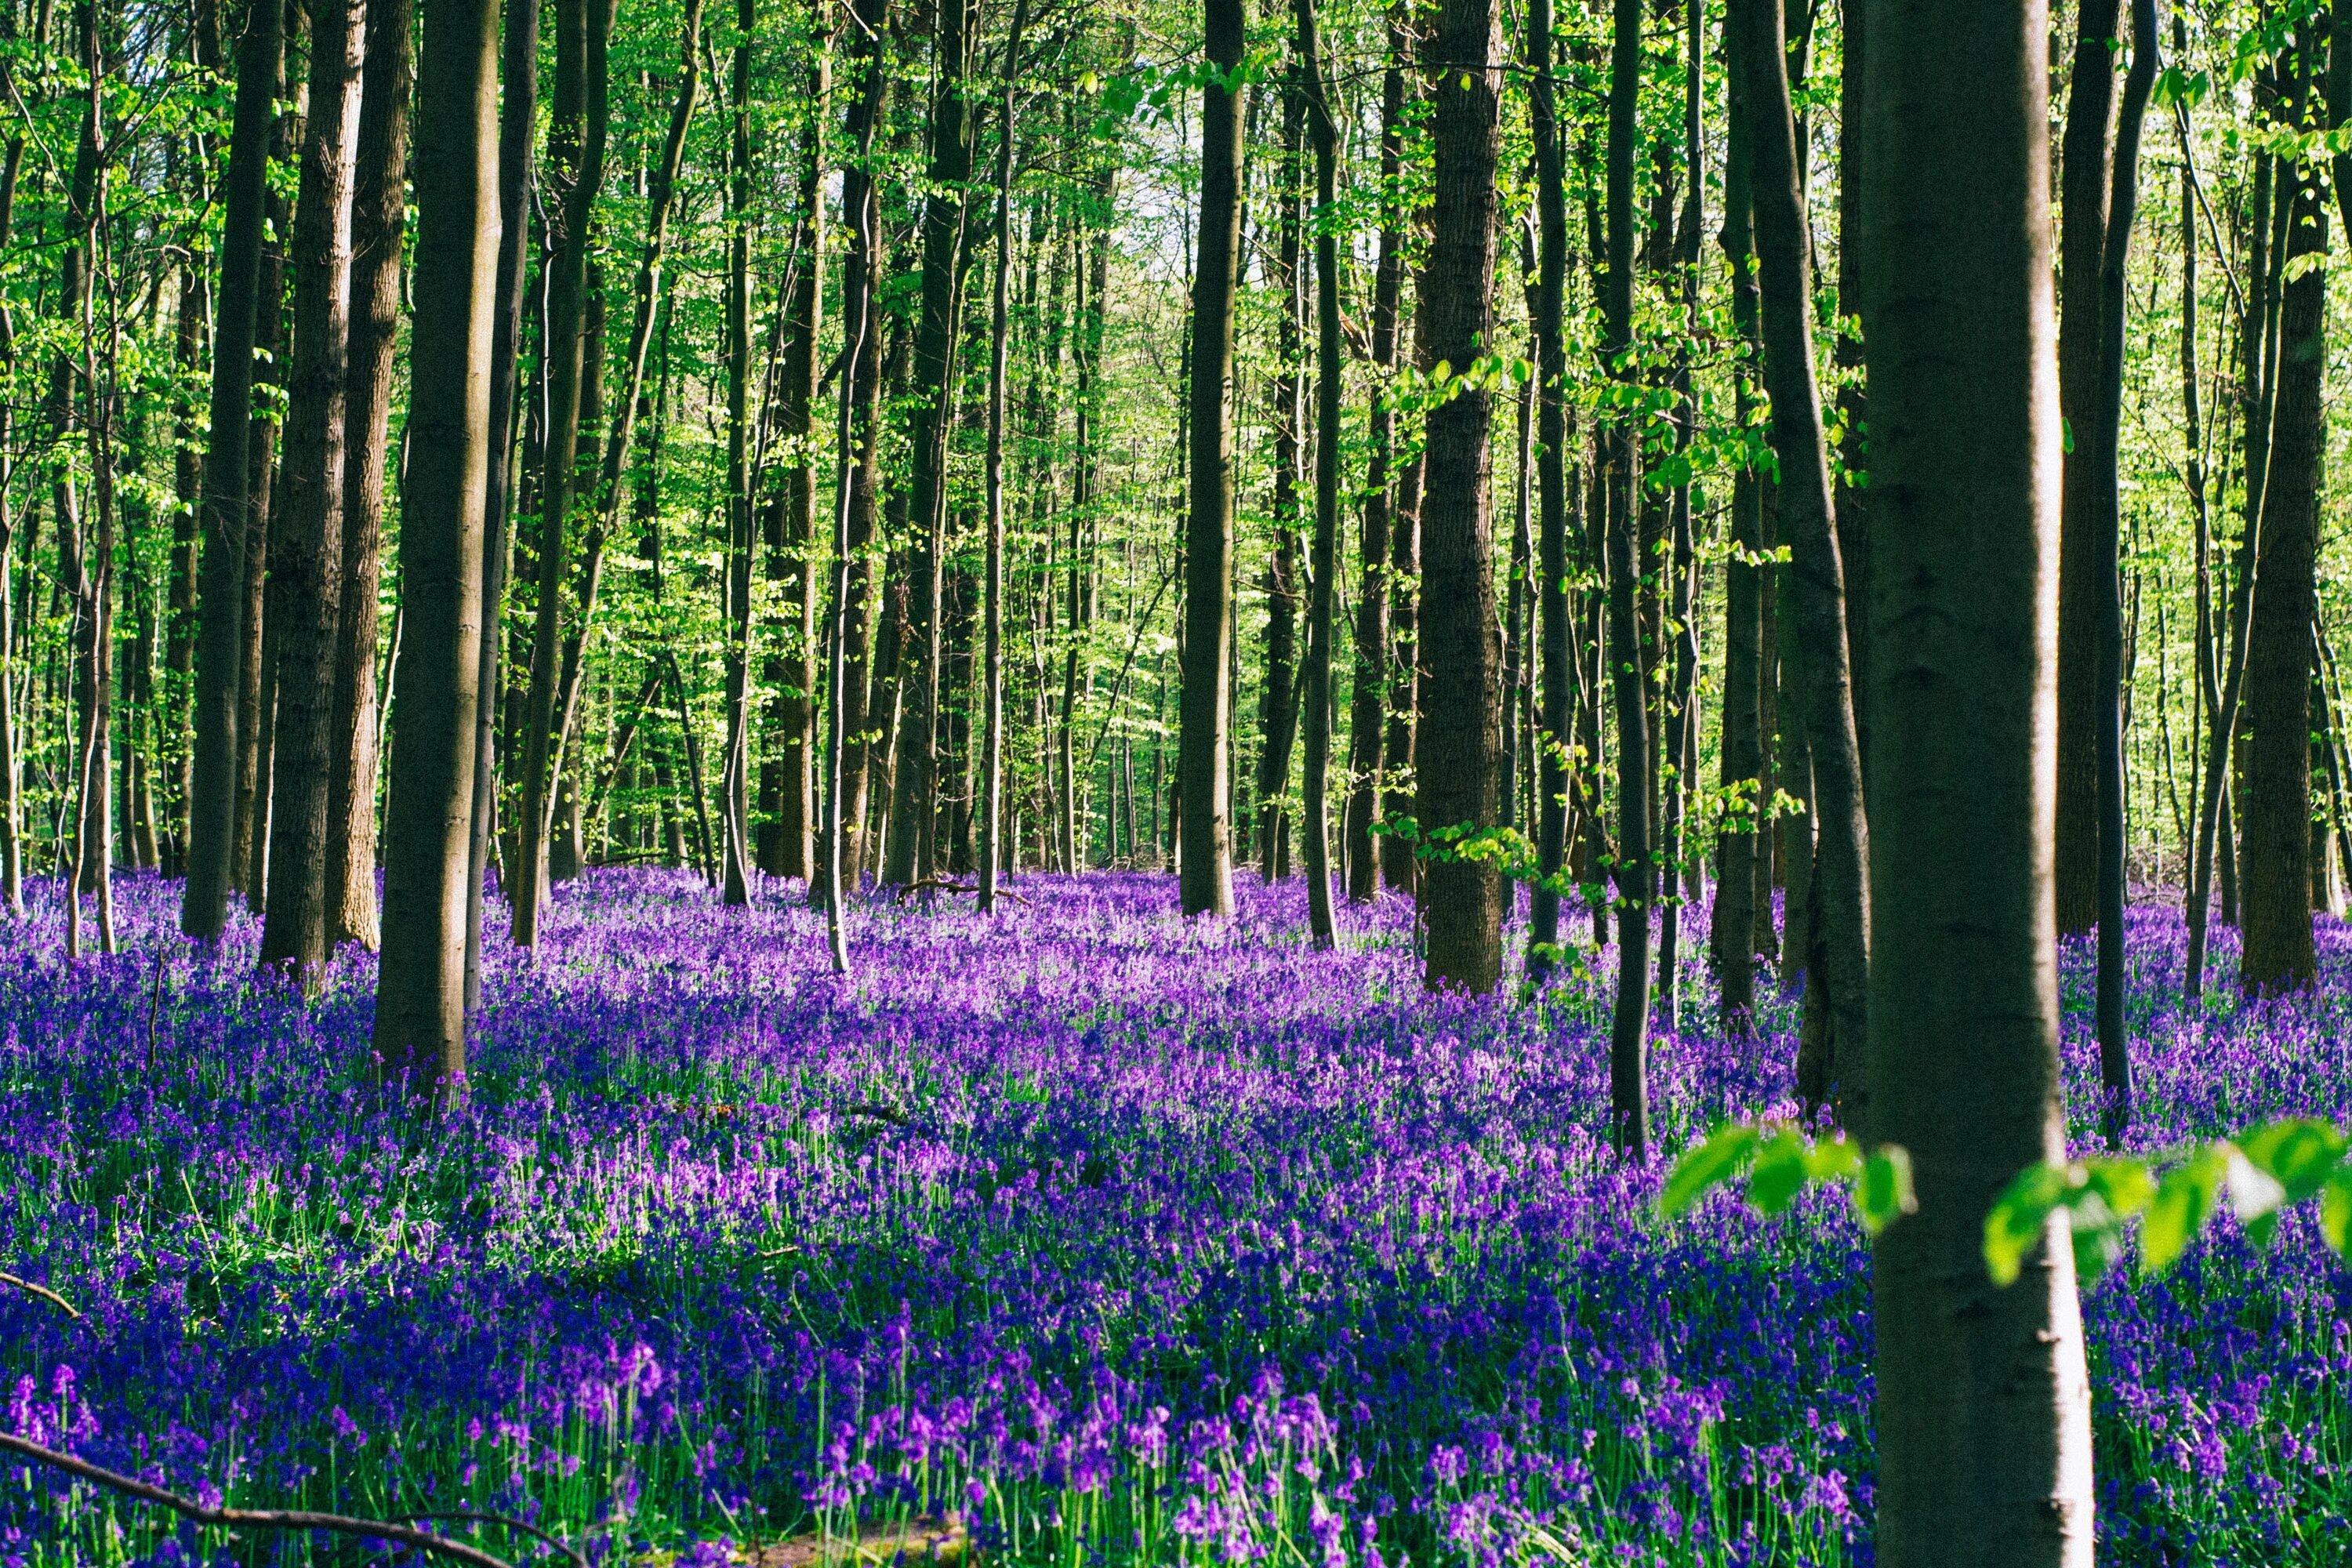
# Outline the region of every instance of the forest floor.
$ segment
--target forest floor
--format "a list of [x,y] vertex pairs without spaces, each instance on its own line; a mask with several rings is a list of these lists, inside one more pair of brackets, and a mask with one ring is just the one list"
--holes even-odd
[[[253,982],[253,923],[202,958],[173,936],[177,887],[141,876],[120,883],[122,952],[67,968],[54,887],[0,936],[0,1266],[64,1300],[0,1288],[0,1424],[210,1500],[370,1514],[467,1509],[521,1517],[602,1562],[817,1563],[893,1552],[1042,1564],[1262,1560],[1289,1568],[1604,1562],[1819,1564],[1867,1562],[1872,1489],[1867,1247],[1839,1196],[1818,1192],[1769,1220],[1722,1198],[1670,1225],[1651,1211],[1662,1169],[1621,1170],[1597,1138],[1606,1100],[1605,954],[1538,1000],[1432,998],[1419,987],[1408,909],[1346,910],[1339,952],[1309,949],[1302,888],[1243,889],[1241,917],[1222,930],[1181,923],[1169,878],[1024,878],[1010,911],[862,906],[845,982],[826,973],[818,921],[783,885],[733,911],[681,873],[605,871],[562,888],[536,961],[494,932],[468,1106],[435,1122],[385,1106],[368,1087],[372,960],[347,954],[316,1003]],[[2088,1292],[2103,1557],[2115,1563],[2340,1562],[2352,1484],[2352,1287],[2301,1211],[2261,1253],[2226,1221],[2158,1279],[2121,1265]],[[2352,1114],[2352,930],[2323,921],[2321,998],[2252,1009],[2221,986],[2196,1014],[2179,1003],[2180,921],[2153,903],[2135,908],[2129,943],[2140,1142],[2158,1146],[2287,1111]],[[226,1561],[236,1538],[0,1462],[0,1565]],[[1652,1091],[1668,1153],[1722,1116],[1789,1111],[1793,1011],[1776,996],[1756,1042],[1692,1029],[1655,1039]],[[2067,1083],[2078,1141],[2095,1131],[2086,947],[2064,953]],[[323,1537],[285,1537],[236,1562],[360,1561]],[[438,1526],[518,1563],[558,1560],[501,1525]],[[1686,1017],[1712,1017],[1696,962],[1685,971]]]

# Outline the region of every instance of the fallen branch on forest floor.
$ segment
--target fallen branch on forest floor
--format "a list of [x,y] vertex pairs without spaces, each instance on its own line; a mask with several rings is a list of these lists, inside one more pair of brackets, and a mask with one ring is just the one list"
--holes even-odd
[[853,1537],[811,1532],[762,1547],[746,1547],[737,1560],[748,1568],[864,1568],[867,1565],[959,1563],[976,1556],[963,1521],[952,1516],[868,1525]]
[[[948,879],[924,879],[898,886],[893,891],[894,898],[902,900],[909,894],[920,891],[936,890],[958,894],[978,894],[977,885],[959,883]],[[996,896],[1026,904],[1031,901],[1025,897],[1000,886]]]
[[0,1272],[0,1285],[10,1287],[51,1303],[78,1321],[83,1320],[83,1314],[63,1297],[50,1289],[5,1272]]
[[[477,1568],[515,1568],[508,1560],[427,1531],[393,1522],[321,1512],[214,1507],[8,1433],[0,1433],[0,1452],[12,1453],[143,1501],[165,1507],[200,1525],[234,1530],[313,1531],[394,1542],[439,1554]],[[537,1536],[541,1533],[520,1521],[499,1518],[496,1521]],[[554,1542],[577,1563],[585,1563],[578,1554]]]

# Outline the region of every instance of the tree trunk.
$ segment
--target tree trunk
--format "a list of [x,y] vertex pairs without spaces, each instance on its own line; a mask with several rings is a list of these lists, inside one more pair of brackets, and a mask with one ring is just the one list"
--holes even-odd
[[[1422,693],[1422,534],[1426,444],[1408,460],[1400,477],[1386,578],[1391,642],[1387,689],[1388,709],[1382,765],[1384,815],[1392,821],[1412,815],[1416,810],[1414,776]],[[1391,834],[1381,840],[1381,873],[1388,886],[1419,900],[1421,866],[1410,839]],[[1415,274],[1412,365],[1423,373],[1430,371],[1425,270]]]
[[[505,7],[502,68],[506,86],[500,100],[499,198],[502,226],[497,258],[488,408],[490,423],[483,531],[475,769],[470,812],[468,868],[466,885],[465,1007],[469,1014],[479,1001],[482,916],[492,837],[499,815],[499,748],[496,741],[506,634],[504,621],[515,491],[515,422],[528,247],[528,207],[532,193],[532,144],[536,131],[540,0],[509,0]],[[514,862],[509,856],[503,876],[511,881]]]
[[[1759,888],[1769,896],[1769,881],[1758,876],[1759,860],[1769,860],[1762,784],[1765,579],[1759,560],[1763,546],[1763,478],[1751,467],[1743,465],[1734,475],[1729,528],[1732,550],[1725,563],[1724,704],[1719,740],[1720,783],[1730,799],[1744,799],[1745,812],[1728,816],[1717,840],[1718,874],[1710,943],[1718,983],[1719,1023],[1727,1035],[1743,1037],[1752,1030]],[[1744,430],[1753,420],[1754,388],[1761,359],[1759,307],[1754,240],[1749,113],[1743,72],[1729,73],[1723,226],[1719,237],[1730,276],[1733,321],[1747,357],[1735,371],[1735,423]],[[1844,184],[1858,184],[1858,163],[1848,163]],[[1858,20],[1862,7],[1849,3],[1844,16]]]
[[542,268],[548,300],[547,331],[543,350],[546,424],[541,454],[538,582],[518,816],[519,844],[510,892],[512,939],[518,946],[534,946],[546,883],[551,799],[562,765],[562,735],[556,727],[556,699],[570,519],[578,469],[586,329],[591,226],[604,163],[606,44],[611,11],[608,0],[558,0],[556,85],[547,152],[549,177],[560,200],[551,206]]
[[[1608,646],[1616,718],[1619,826],[1615,881],[1620,942],[1619,970],[1612,1017],[1611,1065],[1611,1142],[1622,1157],[1636,1163],[1646,1161],[1648,1129],[1646,1047],[1651,994],[1649,921],[1655,874],[1650,860],[1648,793],[1650,742],[1638,635],[1638,571],[1633,537],[1640,477],[1638,434],[1622,416],[1607,435]],[[1608,264],[1603,290],[1604,343],[1613,362],[1632,346],[1634,247],[1633,174],[1642,46],[1640,0],[1614,0],[1607,159]],[[1632,374],[1630,363],[1615,370],[1622,382]]]
[[1295,80],[1284,84],[1282,143],[1275,182],[1276,243],[1268,281],[1281,292],[1276,309],[1276,364],[1269,381],[1272,406],[1272,545],[1263,583],[1266,605],[1265,677],[1260,694],[1261,742],[1256,769],[1257,847],[1261,879],[1271,886],[1286,873],[1290,822],[1286,815],[1292,752],[1301,710],[1297,672],[1300,414],[1300,149],[1305,107]]
[[[730,906],[749,905],[751,898],[749,771],[751,758],[751,660],[752,648],[753,508],[751,442],[751,386],[754,373],[751,318],[751,53],[756,20],[755,0],[737,0],[737,36],[730,89],[731,135],[726,214],[730,232],[727,294],[728,426],[726,490],[729,527],[727,577],[729,622],[726,660],[728,751],[722,783],[726,849],[723,901]],[[640,300],[640,315],[649,333],[653,312],[650,294]],[[630,388],[622,406],[634,409],[635,388]],[[586,630],[583,599],[582,634]]]
[[2064,1158],[2052,880],[2059,432],[2050,288],[2045,5],[1960,0],[1927,7],[1878,0],[1869,14],[1864,170],[1865,327],[1872,413],[1873,776],[1882,806],[1872,859],[1871,1137],[1908,1150],[1919,1206],[1876,1238],[1872,1283],[1876,1353],[1877,1554],[1886,1568],[1997,1562],[2023,1568],[2088,1568],[2094,1556],[2090,1402],[2071,1247],[2056,1216],[2018,1285],[1994,1288],[1983,1271],[1984,1215],[2023,1166]]
[[939,10],[939,79],[931,108],[929,191],[924,210],[920,315],[915,344],[916,381],[923,395],[910,416],[911,510],[916,537],[912,579],[912,632],[919,654],[902,710],[900,805],[893,828],[894,847],[884,879],[903,885],[938,880],[937,826],[942,686],[941,588],[945,568],[948,452],[967,255],[965,229],[972,155],[972,116],[964,98],[976,17],[969,0],[950,0]]
[[1004,677],[1003,634],[1004,554],[1003,441],[1006,412],[1011,199],[1018,128],[1020,52],[1029,0],[1017,0],[1007,48],[995,178],[995,249],[992,279],[988,423],[985,460],[986,521],[984,589],[983,752],[977,904],[982,914],[993,912],[998,899],[1002,867]]
[[[1310,552],[1303,818],[1311,935],[1318,946],[1328,950],[1337,944],[1329,860],[1329,769],[1331,747],[1332,676],[1342,427],[1343,360],[1339,243],[1332,219],[1337,220],[1338,131],[1321,55],[1314,0],[1295,0],[1299,73],[1305,84],[1309,135],[1314,151],[1316,179],[1317,395],[1315,423],[1315,527]],[[1133,845],[1131,759],[1129,774],[1129,838]]]
[[343,515],[354,158],[360,109],[363,0],[317,0],[312,8],[308,108],[294,249],[294,354],[289,377],[282,516],[271,540],[269,620],[276,626],[278,684],[272,768],[268,888],[259,957],[264,967],[283,966],[308,991],[316,991],[330,953],[329,858],[340,835],[328,809],[344,558]]
[[2084,0],[2079,10],[2063,149],[2062,232],[2059,258],[2062,314],[2059,345],[2061,405],[2074,452],[2064,458],[2060,595],[2058,785],[2055,875],[2058,930],[2067,935],[2089,932],[2098,917],[2101,613],[2103,565],[2098,547],[2099,464],[2086,449],[2100,401],[2102,256],[2108,230],[2120,0]]
[[1405,86],[1400,22],[1391,9],[1384,68],[1380,149],[1381,229],[1370,317],[1371,373],[1375,383],[1369,413],[1369,453],[1360,537],[1360,599],[1355,624],[1355,653],[1350,715],[1350,787],[1345,822],[1349,898],[1369,903],[1378,897],[1381,847],[1371,830],[1381,813],[1382,732],[1389,665],[1389,584],[1386,574],[1393,515],[1394,415],[1386,401],[1387,384],[1397,361],[1399,301],[1404,266],[1404,233],[1392,193],[1402,166]]
[[328,938],[331,946],[351,940],[372,949],[379,940],[375,888],[376,833],[378,605],[388,429],[401,300],[400,276],[404,227],[409,96],[413,87],[411,0],[369,0],[352,234],[350,350],[342,511],[342,591],[334,681],[329,784]]
[[283,7],[274,0],[249,0],[236,58],[237,82],[227,172],[221,194],[224,208],[219,283],[215,300],[214,365],[204,479],[204,543],[195,664],[196,691],[188,862],[181,920],[183,932],[199,942],[216,942],[224,928],[234,882],[235,776],[238,749],[238,684],[245,635],[249,449],[257,321],[260,308],[267,165],[274,123]]
[[[2133,51],[2115,143],[2111,195],[2099,280],[2097,378],[2087,407],[2084,434],[2068,474],[2083,470],[2077,489],[2085,495],[2082,522],[2090,538],[2083,554],[2091,566],[2098,633],[2092,699],[2097,767],[2097,938],[2095,1016],[2109,1143],[2118,1144],[2130,1116],[2131,1078],[2124,1015],[2126,860],[2124,618],[2121,583],[2119,462],[2128,299],[2128,252],[2136,208],[2142,123],[2155,78],[2158,47],[2155,0],[2132,0]],[[2064,598],[2062,542],[2062,620]]]
[[[1692,701],[1699,658],[1694,603],[1696,594],[1692,485],[1686,480],[1675,486],[1670,504],[1672,580],[1667,603],[1669,679],[1664,721],[1667,769],[1662,769],[1664,811],[1660,826],[1662,912],[1659,932],[1660,1022],[1670,1034],[1680,1031],[1680,947],[1685,895],[1684,823],[1696,747],[1696,714]],[[1685,6],[1687,27],[1684,110],[1685,168],[1690,173],[1675,250],[1688,342],[1677,352],[1674,377],[1675,451],[1685,459],[1697,432],[1689,347],[1700,339],[1698,274],[1704,213],[1704,97],[1705,15],[1703,4]]]
[[478,692],[483,520],[489,454],[490,355],[500,230],[497,129],[498,7],[488,0],[425,0],[415,160],[418,219],[410,395],[411,451],[400,542],[404,626],[395,682],[401,698],[389,755],[383,946],[378,982],[373,1048],[385,1076],[461,1093],[465,1072],[467,894]]
[[2284,263],[2273,428],[2255,572],[2258,584],[2246,638],[2241,988],[2251,996],[2308,989],[2317,977],[2309,893],[2309,688],[2315,606],[2314,582],[2325,448],[2325,330],[2326,209],[2319,168],[2312,163],[2280,165],[2281,201],[2292,203]]
[[788,455],[784,486],[772,507],[770,575],[782,585],[782,624],[778,628],[780,649],[771,659],[770,743],[778,747],[776,800],[769,829],[773,848],[761,862],[770,875],[813,879],[814,781],[817,621],[815,472],[809,447],[823,363],[821,346],[827,230],[824,208],[825,121],[830,96],[829,48],[814,49],[809,85],[811,114],[800,188],[799,245],[803,262],[794,278],[777,429]]
[[1222,74],[1202,87],[1200,224],[1192,289],[1190,365],[1190,505],[1184,540],[1186,581],[1181,701],[1181,901],[1183,913],[1224,918],[1233,914],[1229,714],[1233,621],[1234,510],[1233,438],[1227,395],[1234,373],[1234,321],[1240,253],[1243,98],[1238,77],[1247,31],[1246,0],[1204,0],[1205,58]]
[[1760,278],[1766,379],[1780,477],[1780,531],[1790,546],[1791,627],[1801,669],[1802,715],[1812,782],[1811,798],[1819,836],[1819,914],[1830,1026],[1826,1047],[1799,1085],[1810,1107],[1835,1101],[1848,1125],[1862,1126],[1866,1110],[1858,1052],[1867,1037],[1870,932],[1868,835],[1851,700],[1844,585],[1811,336],[1812,279],[1785,65],[1781,6],[1774,0],[1734,0],[1732,64],[1741,80]]

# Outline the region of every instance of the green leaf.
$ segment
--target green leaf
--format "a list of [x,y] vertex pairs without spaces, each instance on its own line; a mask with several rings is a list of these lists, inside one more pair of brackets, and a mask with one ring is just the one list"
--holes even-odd
[[1783,1130],[1763,1144],[1758,1152],[1748,1187],[1748,1201],[1763,1214],[1778,1214],[1786,1208],[1807,1184],[1810,1175],[1809,1152],[1803,1136],[1792,1130]]
[[2210,1146],[2166,1174],[2149,1205],[2143,1230],[2143,1258],[2149,1270],[2160,1273],[2177,1260],[2210,1215],[2221,1186],[2227,1176],[2231,1152],[2221,1145]]
[[2337,1170],[2347,1149],[2346,1136],[2330,1123],[2311,1118],[2291,1118],[2258,1127],[2237,1142],[2247,1163],[2273,1179],[2283,1190],[2285,1204],[2300,1203],[2321,1190]]
[[2352,1232],[2352,1169],[2339,1165],[2321,1192],[2320,1223],[2323,1235],[2330,1247],[2340,1256],[2346,1252],[2348,1232]]
[[1917,1206],[1910,1159],[1904,1146],[1888,1143],[1873,1152],[1864,1163],[1860,1179],[1853,1190],[1853,1202],[1865,1230],[1874,1236],[1902,1215],[1916,1212]]
[[1668,1176],[1657,1203],[1661,1216],[1671,1218],[1686,1212],[1709,1192],[1731,1180],[1746,1166],[1760,1137],[1752,1123],[1732,1123],[1718,1127],[1705,1142],[1685,1152]]
[[1986,1214],[1983,1251],[1990,1276],[1997,1285],[2007,1287],[2019,1278],[2024,1258],[2042,1238],[2050,1214],[2066,1201],[2072,1185],[2067,1169],[2044,1163],[2027,1167],[2015,1177]]

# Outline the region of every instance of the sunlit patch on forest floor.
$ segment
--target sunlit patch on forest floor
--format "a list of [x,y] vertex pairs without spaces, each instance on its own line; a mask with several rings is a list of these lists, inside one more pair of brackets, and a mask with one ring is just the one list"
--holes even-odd
[[[200,961],[173,934],[176,888],[139,877],[121,884],[124,952],[68,971],[51,889],[0,944],[0,1264],[79,1309],[0,1289],[5,1427],[208,1499],[372,1514],[469,1509],[521,1517],[601,1561],[849,1563],[869,1543],[914,1540],[913,1554],[1043,1563],[1834,1563],[1867,1562],[1872,1489],[1866,1250],[1840,1198],[1817,1194],[1774,1220],[1720,1201],[1672,1226],[1649,1214],[1659,1172],[1619,1170],[1598,1138],[1606,1100],[1605,954],[1538,1000],[1431,998],[1419,988],[1408,909],[1344,910],[1340,952],[1308,947],[1303,889],[1247,888],[1230,928],[1182,924],[1164,877],[1022,878],[1023,902],[983,923],[963,900],[857,911],[849,980],[827,973],[816,920],[783,885],[731,911],[688,877],[601,871],[563,888],[535,962],[494,938],[468,1106],[429,1122],[382,1104],[366,1069],[373,962],[348,954],[315,1005],[253,983],[254,926]],[[2352,1417],[2347,1279],[2299,1212],[2264,1255],[2226,1224],[2160,1280],[2117,1269],[2086,1297],[2096,1391],[2102,1552],[2109,1563],[2337,1562],[2343,1555]],[[2344,996],[2352,936],[2323,921],[2324,1001],[2242,1009],[2225,987],[2183,1016],[2178,916],[2146,904],[2129,933],[2141,1140],[2158,1144],[2287,1111],[2352,1114]],[[0,1564],[358,1560],[320,1537],[242,1542],[11,1464],[0,1469]],[[1788,1110],[1793,1012],[1776,999],[1756,1042],[1717,1038],[1701,968],[1685,972],[1686,1031],[1655,1039],[1652,1087],[1667,1152],[1724,1115]],[[2086,951],[2067,952],[2067,1062],[2077,1137],[2093,1134]],[[519,1563],[554,1558],[488,1525],[453,1530]]]

